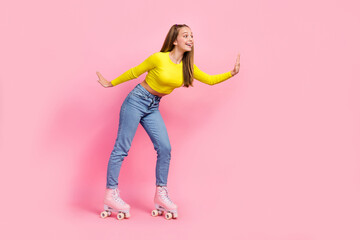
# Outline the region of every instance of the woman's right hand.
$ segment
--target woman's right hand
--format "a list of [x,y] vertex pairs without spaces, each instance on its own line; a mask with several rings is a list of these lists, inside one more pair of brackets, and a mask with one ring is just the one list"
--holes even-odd
[[111,82],[106,80],[99,72],[96,72],[96,74],[97,74],[99,78],[98,82],[104,87],[113,87],[112,83]]

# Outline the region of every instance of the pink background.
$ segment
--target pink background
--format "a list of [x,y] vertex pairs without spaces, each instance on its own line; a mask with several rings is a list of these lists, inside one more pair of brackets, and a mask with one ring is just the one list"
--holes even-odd
[[[234,239],[265,240],[359,239],[360,209],[360,158],[359,30],[359,2],[354,0],[306,1],[264,0],[251,1],[225,0],[219,2],[197,1],[87,1],[71,0],[55,1],[35,0],[4,2],[0,6],[1,42],[1,183],[1,239],[137,239]],[[110,89],[103,88],[97,81],[96,70],[110,81],[142,61],[152,53],[159,51],[170,27],[176,23],[187,23],[194,33],[195,61],[200,69],[212,75],[233,70],[237,53],[241,52],[241,68],[239,74],[219,85],[209,86],[196,81],[193,88],[180,88],[162,99],[160,110],[167,126],[173,150],[168,182],[170,196],[179,207],[179,219],[168,221],[163,217],[153,218],[150,213],[154,206],[156,153],[148,136],[140,124],[128,156],[124,161],[119,178],[122,197],[132,206],[130,219],[119,221],[113,216],[106,219],[100,219],[106,176],[106,167],[116,136],[120,106],[130,90],[144,79],[146,75]]]

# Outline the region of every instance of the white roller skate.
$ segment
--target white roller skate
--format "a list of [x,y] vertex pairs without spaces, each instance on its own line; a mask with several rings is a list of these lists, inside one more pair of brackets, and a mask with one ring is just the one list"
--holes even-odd
[[105,193],[104,202],[104,210],[106,211],[101,212],[100,216],[103,218],[110,216],[112,212],[116,212],[117,214],[117,219],[122,220],[120,219],[129,218],[130,216],[130,206],[120,198],[120,194],[118,189],[109,189],[107,188]]
[[166,211],[165,217],[168,221],[169,220],[173,218],[175,219],[178,217],[177,210],[177,205],[172,202],[168,195],[168,190],[166,186],[157,186],[155,195],[154,199],[155,207],[156,209],[152,211],[151,215],[155,217],[155,216],[162,215],[164,211],[165,213]]

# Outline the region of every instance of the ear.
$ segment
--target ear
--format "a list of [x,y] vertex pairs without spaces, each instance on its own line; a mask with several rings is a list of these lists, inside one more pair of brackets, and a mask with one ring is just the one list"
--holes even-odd
[[172,43],[175,45],[177,45],[177,40],[176,40]]

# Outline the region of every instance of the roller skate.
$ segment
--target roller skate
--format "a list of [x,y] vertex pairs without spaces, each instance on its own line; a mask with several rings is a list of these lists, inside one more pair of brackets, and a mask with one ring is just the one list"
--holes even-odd
[[178,217],[177,212],[177,205],[173,203],[170,199],[168,195],[168,190],[166,186],[157,186],[155,195],[154,199],[155,207],[156,209],[151,212],[151,215],[155,217],[159,215],[163,215],[163,212],[166,212],[165,217],[168,221],[169,220],[173,218],[175,219]]
[[120,197],[119,191],[116,187],[116,189],[109,189],[107,188],[105,192],[104,203],[104,211],[99,215],[103,218],[109,217],[110,216],[112,212],[117,212],[117,219],[121,220],[122,219],[131,217],[130,216],[130,208],[129,204],[125,203]]

